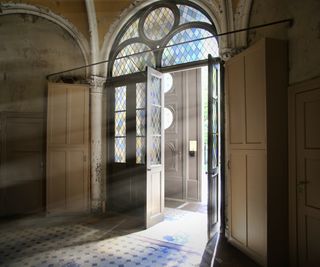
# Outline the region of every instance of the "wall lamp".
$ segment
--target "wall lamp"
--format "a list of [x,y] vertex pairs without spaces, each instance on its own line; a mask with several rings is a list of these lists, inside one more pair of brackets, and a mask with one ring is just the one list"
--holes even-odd
[[189,155],[192,157],[194,157],[197,150],[197,141],[195,140],[190,140],[189,143]]

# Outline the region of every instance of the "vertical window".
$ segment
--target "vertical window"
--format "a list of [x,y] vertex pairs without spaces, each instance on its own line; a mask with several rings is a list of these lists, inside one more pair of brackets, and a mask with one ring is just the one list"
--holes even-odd
[[161,164],[161,79],[158,78],[154,76],[152,76],[151,81],[151,100],[150,98],[151,104],[151,123],[150,128],[151,132],[150,136],[151,140],[151,146],[150,155],[151,165],[156,165]]
[[136,86],[136,163],[139,164],[144,164],[145,162],[145,133],[146,119],[145,115],[146,111],[146,83],[137,83]]
[[121,86],[123,87],[119,87],[115,88],[115,143],[115,153],[114,151],[115,162],[120,163],[125,163],[126,161],[126,86]]

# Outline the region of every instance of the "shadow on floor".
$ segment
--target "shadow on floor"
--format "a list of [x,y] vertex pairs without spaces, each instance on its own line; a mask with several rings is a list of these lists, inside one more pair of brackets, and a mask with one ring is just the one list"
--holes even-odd
[[216,252],[213,267],[261,267],[253,261],[239,250],[230,244],[224,236],[217,233],[208,243],[202,258],[202,261],[200,267],[208,267],[210,266],[215,247],[216,247]]

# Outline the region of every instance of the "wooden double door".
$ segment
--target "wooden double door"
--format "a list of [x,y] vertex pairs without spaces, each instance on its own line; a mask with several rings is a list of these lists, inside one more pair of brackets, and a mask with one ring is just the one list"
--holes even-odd
[[162,74],[148,67],[146,72],[128,75],[125,79],[122,77],[110,79],[107,83],[108,99],[108,140],[107,195],[108,199],[107,210],[123,213],[128,213],[136,217],[145,227],[149,227],[163,220],[164,216],[164,171],[163,164],[164,160],[163,123],[163,89]]

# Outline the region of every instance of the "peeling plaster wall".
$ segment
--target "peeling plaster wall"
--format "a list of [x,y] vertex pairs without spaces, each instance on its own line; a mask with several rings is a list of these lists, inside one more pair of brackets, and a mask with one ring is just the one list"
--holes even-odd
[[113,23],[119,17],[122,12],[123,11],[130,6],[130,4],[134,2],[134,0],[94,0],[96,11],[97,18],[98,32],[100,43],[100,47],[102,46],[104,39],[105,34],[108,32],[110,27]]
[[305,1],[297,0],[286,1],[270,0],[254,0],[251,13],[250,22],[250,26],[266,23],[287,18],[294,18],[294,24],[292,28],[282,25],[274,26],[249,32],[249,44],[251,44],[263,37],[270,37],[284,39],[288,39],[289,43],[289,83],[291,84],[313,78],[320,75],[320,50],[320,1],[316,0],[309,0]]
[[45,98],[47,85],[46,76],[47,74],[76,66],[85,64],[82,54],[78,45],[67,32],[57,25],[45,19],[31,15],[15,14],[11,15],[0,16],[0,34],[1,38],[0,49],[0,111],[39,112],[43,112],[45,108]]
[[86,10],[85,1],[83,0],[16,0],[14,1],[1,1],[1,3],[22,3],[50,9],[51,11],[59,15],[60,15],[68,20],[83,34],[85,38],[89,41],[89,30],[87,14]]

